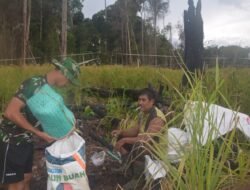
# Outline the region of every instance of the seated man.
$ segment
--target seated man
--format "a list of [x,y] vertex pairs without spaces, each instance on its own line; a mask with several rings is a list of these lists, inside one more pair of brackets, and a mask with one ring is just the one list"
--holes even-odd
[[157,134],[158,134],[164,131],[164,127],[166,123],[166,120],[164,115],[156,106],[155,108],[156,94],[153,89],[145,88],[140,91],[139,95],[138,102],[140,109],[140,113],[138,119],[137,125],[133,127],[126,130],[116,130],[112,131],[112,135],[118,138],[118,140],[116,144],[115,145],[115,149],[121,153],[123,155],[125,155],[129,153],[134,145],[141,144],[141,142],[148,142],[153,139],[157,142],[159,141]]

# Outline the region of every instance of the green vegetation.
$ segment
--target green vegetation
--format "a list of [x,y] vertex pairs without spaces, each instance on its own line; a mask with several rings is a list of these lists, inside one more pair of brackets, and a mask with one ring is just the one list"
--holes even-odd
[[[154,17],[155,22],[154,26],[144,18],[142,16],[142,12],[146,16],[146,0],[118,0],[113,4],[108,6],[106,10],[102,10],[94,14],[92,18],[85,18],[82,9],[85,4],[85,0],[68,0],[68,17],[66,25],[67,25],[67,54],[80,54],[90,52],[97,54],[101,53],[102,62],[106,63],[113,58],[110,57],[116,52],[128,54],[135,54],[139,53],[144,54],[162,54],[166,52],[171,52],[172,46],[165,35],[170,32],[162,33],[156,29],[156,18]],[[23,22],[23,18],[27,18],[27,31],[28,45],[29,49],[25,57],[36,57],[38,62],[42,63],[55,57],[59,58],[62,52],[60,51],[62,30],[61,29],[62,1],[57,0],[53,1],[49,0],[35,0],[29,1],[28,6],[21,2],[2,0],[0,3],[0,21],[3,23],[0,31],[0,58],[9,58],[18,59],[23,56],[22,52],[25,48],[23,46],[23,26],[19,24]],[[136,62],[137,57],[128,56],[125,62],[128,63]],[[156,5],[160,12],[155,13],[158,19],[159,14],[167,13],[168,9],[162,10]],[[150,47],[153,41],[157,42],[157,52]],[[27,12],[24,16],[23,7],[28,7]],[[75,59],[82,61],[82,56],[76,56]],[[18,63],[14,60],[8,60],[12,63]],[[157,1],[161,6],[163,1]],[[154,9],[152,6],[148,5],[151,10]],[[85,57],[86,60],[92,55]],[[163,0],[167,3],[169,1]],[[145,59],[149,63],[152,59],[149,61]]]
[[[87,87],[117,88],[134,88],[138,89],[147,86],[149,82],[158,88],[160,82],[165,86],[164,96],[174,102],[176,107],[179,100],[178,94],[175,90],[180,90],[180,83],[182,75],[182,71],[162,68],[142,67],[141,68],[125,66],[87,66],[82,68],[81,83],[81,87],[79,88],[71,88],[69,89],[75,93],[74,101],[77,105],[82,103],[81,88],[82,88]],[[244,113],[249,114],[250,112],[250,103],[248,97],[250,93],[250,78],[248,77],[250,74],[250,69],[225,68],[227,69],[220,69],[221,83],[220,91],[231,106]],[[0,74],[3,80],[0,83],[0,94],[1,112],[3,108],[14,93],[22,81],[32,75],[36,74],[43,75],[53,66],[46,65],[41,66],[28,66],[24,67],[12,66],[0,66]],[[214,80],[215,73],[213,69],[210,69],[204,78],[203,90],[208,95],[216,88]],[[226,105],[224,101],[220,98],[218,98],[217,103],[221,105]],[[65,97],[67,94],[65,91]]]
[[[79,89],[72,86],[64,89],[56,89],[63,94],[67,105],[72,105],[79,108],[83,118],[95,118],[96,111],[92,110],[94,104],[105,104],[105,111],[106,115],[99,123],[106,133],[104,137],[111,141],[110,132],[114,126],[113,122],[119,123],[121,129],[133,126],[137,116],[136,102],[131,104],[127,97],[111,97],[104,99],[87,90],[93,87],[108,89],[114,88],[135,89],[144,88],[150,84],[157,89],[160,85],[164,85],[163,98],[170,104],[167,111],[175,111],[167,119],[167,127],[176,126],[184,129],[182,122],[186,115],[184,107],[188,101],[198,101],[197,106],[191,112],[197,116],[192,124],[193,133],[190,144],[180,149],[182,156],[178,163],[173,164],[170,157],[166,153],[167,140],[166,136],[160,136],[161,144],[149,144],[156,159],[160,160],[168,172],[167,177],[161,182],[162,189],[177,190],[214,190],[239,189],[242,184],[249,183],[250,175],[250,146],[244,135],[235,130],[213,142],[211,132],[205,145],[200,145],[199,140],[202,134],[206,112],[210,104],[218,104],[250,115],[250,103],[249,99],[250,89],[250,68],[228,68],[234,65],[240,66],[249,65],[249,47],[244,48],[237,46],[220,47],[214,46],[203,48],[203,22],[201,16],[201,0],[199,0],[195,9],[192,0],[188,0],[189,7],[188,11],[184,11],[184,30],[181,24],[177,25],[180,41],[176,50],[172,44],[172,33],[173,27],[170,21],[161,31],[157,28],[158,19],[165,15],[169,10],[169,0],[118,0],[113,4],[95,14],[91,18],[85,18],[82,11],[85,1],[81,0],[37,0],[19,1],[1,0],[0,5],[0,20],[1,24],[0,37],[0,77],[0,113],[2,113],[8,102],[22,82],[29,77],[35,75],[43,75],[53,67],[47,64],[39,65],[28,65],[24,63],[46,63],[53,58],[61,59],[65,55],[71,56],[78,62],[99,57],[103,66],[84,66],[80,77],[81,85]],[[200,78],[189,79],[190,75],[185,74],[182,81],[183,70],[179,69],[179,65],[186,65],[191,72],[198,68],[213,66],[216,62],[216,69],[206,69],[206,73]],[[228,66],[219,70],[218,65]],[[173,69],[152,66],[167,66]],[[205,108],[201,102],[207,102]],[[188,85],[180,86],[181,82]],[[143,64],[148,66],[138,67]],[[214,125],[211,130],[216,130]]]
[[[208,190],[231,189],[241,189],[241,186],[249,183],[250,162],[249,151],[249,144],[247,150],[244,138],[244,136],[237,134],[235,130],[228,134],[216,140],[212,141],[212,131],[216,130],[212,120],[206,122],[211,123],[212,128],[209,134],[207,143],[204,145],[199,144],[199,139],[202,137],[203,125],[206,113],[209,105],[214,103],[223,102],[229,107],[231,107],[222,92],[226,79],[220,79],[219,69],[209,75],[210,83],[208,83],[214,87],[210,90],[204,88],[204,83],[197,79],[194,79],[194,81],[186,96],[182,96],[181,92],[177,90],[180,102],[184,104],[188,102],[189,100],[198,102],[197,106],[191,112],[187,120],[193,114],[197,115],[192,122],[192,127],[193,133],[190,144],[179,149],[183,154],[178,164],[173,164],[162,148],[157,144],[153,145],[154,154],[161,160],[164,167],[168,172],[167,177],[162,183],[162,189],[179,190],[197,190],[204,189]],[[168,121],[168,126],[172,126],[172,121],[177,120],[176,117],[184,118],[185,112],[176,115],[172,120]],[[207,102],[208,104],[204,107],[201,102]],[[162,139],[164,140],[167,145],[167,141],[164,136]],[[231,109],[237,109],[233,105]],[[223,73],[227,73],[224,70]]]
[[[73,91],[75,93],[73,102],[77,104],[83,103],[88,97],[82,96],[81,89],[87,87],[93,87],[114,88],[118,87],[129,88],[139,88],[147,86],[149,82],[158,88],[160,82],[165,86],[164,97],[171,100],[171,109],[176,111],[175,116],[168,120],[168,126],[180,126],[180,122],[184,116],[183,109],[186,102],[190,100],[194,100],[200,102],[205,101],[209,104],[214,103],[234,109],[247,114],[250,112],[250,104],[248,100],[248,96],[250,92],[249,69],[237,69],[233,68],[221,69],[212,69],[208,70],[202,81],[194,78],[194,82],[189,89],[184,89],[179,86],[183,72],[179,70],[173,70],[161,68],[143,67],[139,68],[135,67],[121,66],[87,66],[82,69],[81,82],[81,88],[72,88],[64,90],[65,97],[68,93],[67,90]],[[199,104],[194,112],[200,115],[193,125],[194,135],[191,140],[192,144],[186,148],[183,156],[178,164],[172,164],[166,155],[165,150],[154,144],[154,152],[163,162],[164,167],[168,170],[168,177],[161,184],[164,189],[178,189],[182,190],[191,189],[209,189],[213,190],[220,189],[232,189],[246,183],[249,179],[250,165],[249,150],[249,146],[243,135],[235,131],[232,132],[215,142],[209,137],[208,143],[203,146],[199,145],[196,135],[200,135],[206,110]],[[0,91],[1,111],[14,93],[16,89],[24,79],[35,74],[44,74],[52,67],[48,65],[41,66],[30,66],[22,67],[4,66],[0,67],[0,73],[4,80],[1,80]],[[135,106],[130,107],[126,107],[126,103],[127,99],[124,97],[118,98],[112,97],[105,102],[107,107],[107,115],[102,122],[104,122],[107,131],[111,131],[111,126],[106,124],[113,118],[123,119],[119,126],[125,128],[133,125],[133,120],[135,120]],[[92,110],[87,106],[83,112],[87,115],[93,115]],[[236,154],[232,153],[234,146],[239,150]],[[233,163],[237,163],[237,167],[233,168]],[[91,102],[94,98],[90,96]]]
[[35,74],[40,75],[45,74],[49,69],[49,65],[48,67],[44,66],[45,67],[33,66],[24,67],[9,65],[11,66],[0,66],[0,75],[2,79],[0,81],[0,97],[1,113],[3,110],[6,105],[6,104],[14,94],[21,83],[22,81]]

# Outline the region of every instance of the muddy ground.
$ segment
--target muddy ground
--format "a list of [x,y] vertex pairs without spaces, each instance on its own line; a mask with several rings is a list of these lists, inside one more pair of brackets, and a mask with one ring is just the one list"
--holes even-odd
[[[94,129],[94,131],[100,135],[102,135],[103,131],[99,126],[98,128],[99,119],[92,119],[81,123],[79,127],[82,133],[82,137],[85,139],[86,143],[87,168],[87,173],[91,190],[110,190],[121,189],[122,186],[132,178],[132,176],[126,176],[121,172],[113,172],[111,168],[118,168],[120,165],[118,161],[112,159],[111,157],[107,156],[103,165],[99,166],[95,166],[92,162],[90,158],[96,151],[98,152],[102,150],[106,150],[107,149],[94,140],[89,136],[89,131]],[[44,149],[43,147],[47,144],[36,139],[35,153],[34,156],[33,177],[31,185],[31,190],[46,190],[46,183],[47,179],[46,168],[44,153]]]
[[[89,134],[90,130],[94,130],[98,135],[103,136],[105,135],[105,131],[99,125],[100,120],[95,118],[90,120],[82,120],[85,122],[81,122],[78,128],[80,129],[82,137],[85,139],[86,143],[87,170],[87,173],[91,190],[123,190],[124,185],[129,181],[135,177],[131,174],[126,176],[121,172],[113,172],[111,168],[117,168],[121,165],[116,161],[107,156],[103,165],[96,167],[92,162],[90,158],[96,151],[98,152],[102,150],[108,150],[102,146],[102,145],[91,138]],[[44,148],[47,144],[35,138],[35,147],[33,169],[33,178],[31,184],[31,190],[46,190],[47,180],[46,166],[45,161],[44,152]],[[235,188],[237,190],[250,190],[250,183],[249,185],[245,185]],[[133,189],[139,190],[143,190],[143,185],[140,186]],[[0,185],[0,190],[4,190],[1,187]],[[231,188],[227,190],[232,190]]]

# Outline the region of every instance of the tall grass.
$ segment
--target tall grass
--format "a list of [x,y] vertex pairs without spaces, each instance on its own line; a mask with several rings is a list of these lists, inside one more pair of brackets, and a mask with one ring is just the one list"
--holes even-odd
[[14,94],[21,83],[24,80],[33,75],[41,75],[47,73],[45,72],[49,70],[49,67],[45,66],[44,67],[34,66],[23,67],[17,66],[12,66],[0,66],[0,74],[1,78],[0,83],[0,103],[1,107],[0,108],[0,112],[3,111],[3,110],[6,105],[6,104]]
[[[234,106],[230,106],[229,102],[222,92],[223,87],[225,80],[221,80],[219,70],[218,68],[213,72],[215,77],[209,76],[210,84],[213,88],[207,88],[205,80],[200,80],[196,78],[191,80],[193,82],[185,93],[178,90],[177,86],[172,86],[176,91],[179,96],[178,98],[182,105],[183,105],[190,101],[197,101],[197,106],[188,110],[189,115],[184,115],[188,112],[183,111],[175,117],[190,119],[195,115],[195,119],[191,121],[192,131],[191,142],[189,146],[183,147],[179,150],[183,155],[178,163],[173,164],[166,153],[166,149],[161,149],[162,145],[154,144],[151,148],[156,156],[156,158],[162,161],[164,168],[168,171],[167,178],[162,183],[162,189],[179,190],[204,190],[239,189],[241,185],[249,183],[250,175],[250,156],[247,151],[241,151],[242,146],[237,139],[236,133],[234,130],[230,133],[220,138],[220,140],[212,140],[212,134],[217,130],[212,118],[214,115],[210,115],[208,121],[212,127],[208,136],[208,140],[205,145],[201,145],[202,134],[206,113],[207,115],[209,105],[220,102],[222,102],[233,109],[238,109]],[[168,122],[168,126],[172,125],[174,120],[181,120],[174,117],[172,120]],[[233,147],[237,147],[240,151],[235,153]],[[234,167],[232,163],[238,163]],[[163,141],[166,137],[161,137]],[[167,140],[165,140],[165,144],[167,145]],[[206,102],[205,106],[202,102]],[[166,77],[166,82],[169,82]]]
[[[246,77],[250,75],[250,69],[248,68],[225,68],[220,70],[221,81],[223,84],[220,89],[221,93],[223,94],[231,105],[238,108],[242,112],[250,114],[250,105],[248,99],[250,92],[250,77]],[[206,78],[206,87],[211,91],[215,88],[215,84],[213,83],[212,83],[215,72],[214,70],[209,70],[207,75]],[[225,102],[221,101],[221,105]]]
[[[82,103],[82,94],[81,89],[85,87],[91,87],[89,86],[108,88],[139,88],[144,87],[151,83],[158,88],[160,82],[162,78],[159,73],[169,76],[176,85],[180,81],[181,73],[177,70],[173,70],[157,68],[145,67],[139,69],[135,67],[115,66],[87,66],[81,68],[81,77],[80,75],[81,86],[78,88],[74,88],[72,87],[65,89],[73,92],[74,96],[74,102],[78,104]],[[0,97],[1,111],[3,108],[13,95],[23,80],[31,76],[36,75],[44,75],[48,71],[54,67],[51,65],[46,64],[41,66],[32,66],[30,65],[25,67],[13,66],[0,66],[0,75],[2,79],[0,82]],[[67,91],[66,93],[64,89],[62,92],[67,96]]]
[[92,86],[108,88],[141,88],[147,86],[149,82],[156,85],[163,80],[159,73],[169,76],[172,82],[176,84],[180,81],[181,77],[181,72],[177,70],[173,70],[161,68],[143,67],[138,68],[131,66],[119,66],[115,65],[115,66],[101,66],[86,67],[82,68],[82,73],[81,80],[84,87],[88,86]]
[[[92,86],[96,87],[113,88],[141,88],[146,86],[151,82],[156,88],[161,83],[166,86],[166,90],[164,92],[164,96],[177,101],[179,98],[176,90],[180,90],[179,83],[180,85],[181,77],[183,72],[180,70],[174,70],[162,68],[142,67],[139,68],[130,66],[87,66],[81,68],[82,72],[80,79],[81,81],[81,87],[73,89],[75,95],[74,100],[75,102],[80,104],[82,100],[81,93],[81,88]],[[239,108],[239,111],[246,113],[250,113],[250,103],[249,99],[250,89],[250,77],[248,77],[250,73],[250,68],[244,68],[240,69],[232,68],[226,68],[219,71],[223,83],[220,89],[230,104]],[[47,64],[40,66],[34,66],[30,65],[25,67],[13,66],[0,66],[0,75],[2,79],[0,82],[0,102],[1,106],[0,110],[2,110],[6,103],[15,92],[16,89],[24,79],[37,74],[44,74],[54,67]],[[204,80],[207,91],[210,92],[215,88],[215,83],[213,83],[215,73],[212,69],[207,72],[206,78]],[[221,99],[220,105],[225,104]],[[171,88],[167,88],[170,84]],[[173,89],[174,85],[176,89]]]
[[[127,88],[139,88],[147,86],[150,81],[157,88],[159,81],[168,87],[163,94],[172,100],[172,106],[176,111],[176,116],[167,122],[169,126],[180,123],[184,115],[183,110],[185,103],[190,100],[194,100],[200,102],[193,112],[198,114],[198,118],[193,124],[193,136],[191,140],[192,144],[184,152],[183,156],[178,164],[172,164],[166,154],[166,150],[156,145],[154,147],[155,153],[163,162],[165,167],[168,171],[168,176],[162,184],[162,189],[198,190],[207,189],[205,190],[228,189],[235,189],[248,180],[250,169],[250,162],[248,150],[241,147],[247,147],[247,144],[242,144],[235,131],[222,138],[221,143],[213,143],[210,135],[208,142],[203,146],[200,145],[197,136],[201,136],[204,118],[209,104],[216,103],[246,113],[250,113],[250,104],[249,100],[250,88],[250,79],[249,77],[250,69],[233,69],[235,68],[209,70],[203,78],[203,80],[195,79],[190,89],[184,92],[179,86],[181,79],[182,71],[148,67],[140,67],[142,68],[119,66],[93,66],[82,68],[81,83],[81,87],[72,89],[75,93],[74,98],[74,102],[81,103],[82,99],[81,88],[92,86],[108,88],[122,87]],[[42,66],[29,66],[25,67],[9,66],[0,66],[0,73],[2,80],[0,80],[0,94],[1,112],[17,88],[23,80],[31,76],[44,74],[53,67],[46,65]],[[110,114],[125,114],[123,105],[116,100],[109,100],[110,110]],[[232,153],[232,144],[244,150],[235,155]],[[234,160],[239,165],[233,170],[230,166],[230,160]],[[201,102],[208,102],[207,107],[202,106]]]

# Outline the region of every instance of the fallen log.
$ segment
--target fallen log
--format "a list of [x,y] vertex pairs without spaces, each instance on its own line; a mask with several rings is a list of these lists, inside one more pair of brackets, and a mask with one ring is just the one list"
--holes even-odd
[[[101,88],[92,87],[88,88],[84,88],[83,87],[82,92],[88,93],[92,95],[99,96],[103,98],[118,97],[126,97],[131,99],[131,101],[137,101],[138,97],[139,94],[141,89],[135,89],[117,88],[107,89]],[[160,107],[163,106],[168,106],[170,105],[170,101],[167,101],[162,97],[163,93],[164,87],[161,83],[158,91],[155,90],[157,93],[156,105]],[[150,84],[148,84],[148,88],[150,88],[154,89],[152,85]]]

